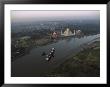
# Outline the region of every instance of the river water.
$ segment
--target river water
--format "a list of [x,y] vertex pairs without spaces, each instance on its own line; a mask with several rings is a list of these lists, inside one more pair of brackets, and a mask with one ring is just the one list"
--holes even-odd
[[[64,61],[69,58],[69,56],[74,54],[80,51],[81,47],[81,45],[85,45],[84,44],[89,42],[96,38],[97,38],[101,35],[98,34],[96,35],[86,36],[79,38],[71,37],[60,40],[57,41],[57,42],[43,46],[37,47],[32,49],[29,54],[23,56],[17,59],[11,63],[11,76],[20,77],[18,76],[23,77],[23,76],[30,77],[34,77],[32,76],[36,77],[43,76],[44,73],[47,72],[52,69],[56,67]],[[49,62],[45,60],[45,56],[41,56],[42,52],[45,51],[47,53],[49,53],[50,49],[54,47],[55,49],[55,57],[50,60]]]

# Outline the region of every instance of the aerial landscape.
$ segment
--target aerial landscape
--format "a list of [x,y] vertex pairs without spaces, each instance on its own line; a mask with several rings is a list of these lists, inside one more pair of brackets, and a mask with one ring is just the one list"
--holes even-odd
[[59,11],[36,11],[32,11],[12,10],[11,13],[11,76],[14,77],[100,77],[100,11],[94,10],[70,11]]

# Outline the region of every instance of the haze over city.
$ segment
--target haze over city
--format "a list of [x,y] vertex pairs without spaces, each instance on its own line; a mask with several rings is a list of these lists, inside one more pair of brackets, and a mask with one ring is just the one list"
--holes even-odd
[[68,20],[86,20],[84,19],[89,20],[99,20],[100,18],[100,11],[96,10],[97,11],[88,11],[90,10],[84,11],[18,11],[14,10],[12,11],[11,12],[11,18],[12,22],[22,22],[31,21],[29,22],[36,21],[47,21],[47,20],[51,21],[55,21]]

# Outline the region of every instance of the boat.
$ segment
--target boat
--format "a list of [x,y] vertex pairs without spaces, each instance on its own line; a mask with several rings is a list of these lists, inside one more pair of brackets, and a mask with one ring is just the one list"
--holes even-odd
[[55,48],[52,48],[49,54],[45,56],[47,57],[45,59],[48,61],[50,61],[51,58],[54,57],[55,53]]

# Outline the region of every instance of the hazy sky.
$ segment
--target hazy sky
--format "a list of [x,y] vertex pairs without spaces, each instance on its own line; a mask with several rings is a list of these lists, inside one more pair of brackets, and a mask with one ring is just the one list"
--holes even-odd
[[62,20],[73,19],[71,20],[80,19],[99,19],[100,17],[100,11],[11,11],[11,19],[13,22],[20,21],[35,21],[39,20],[37,21],[46,20]]

